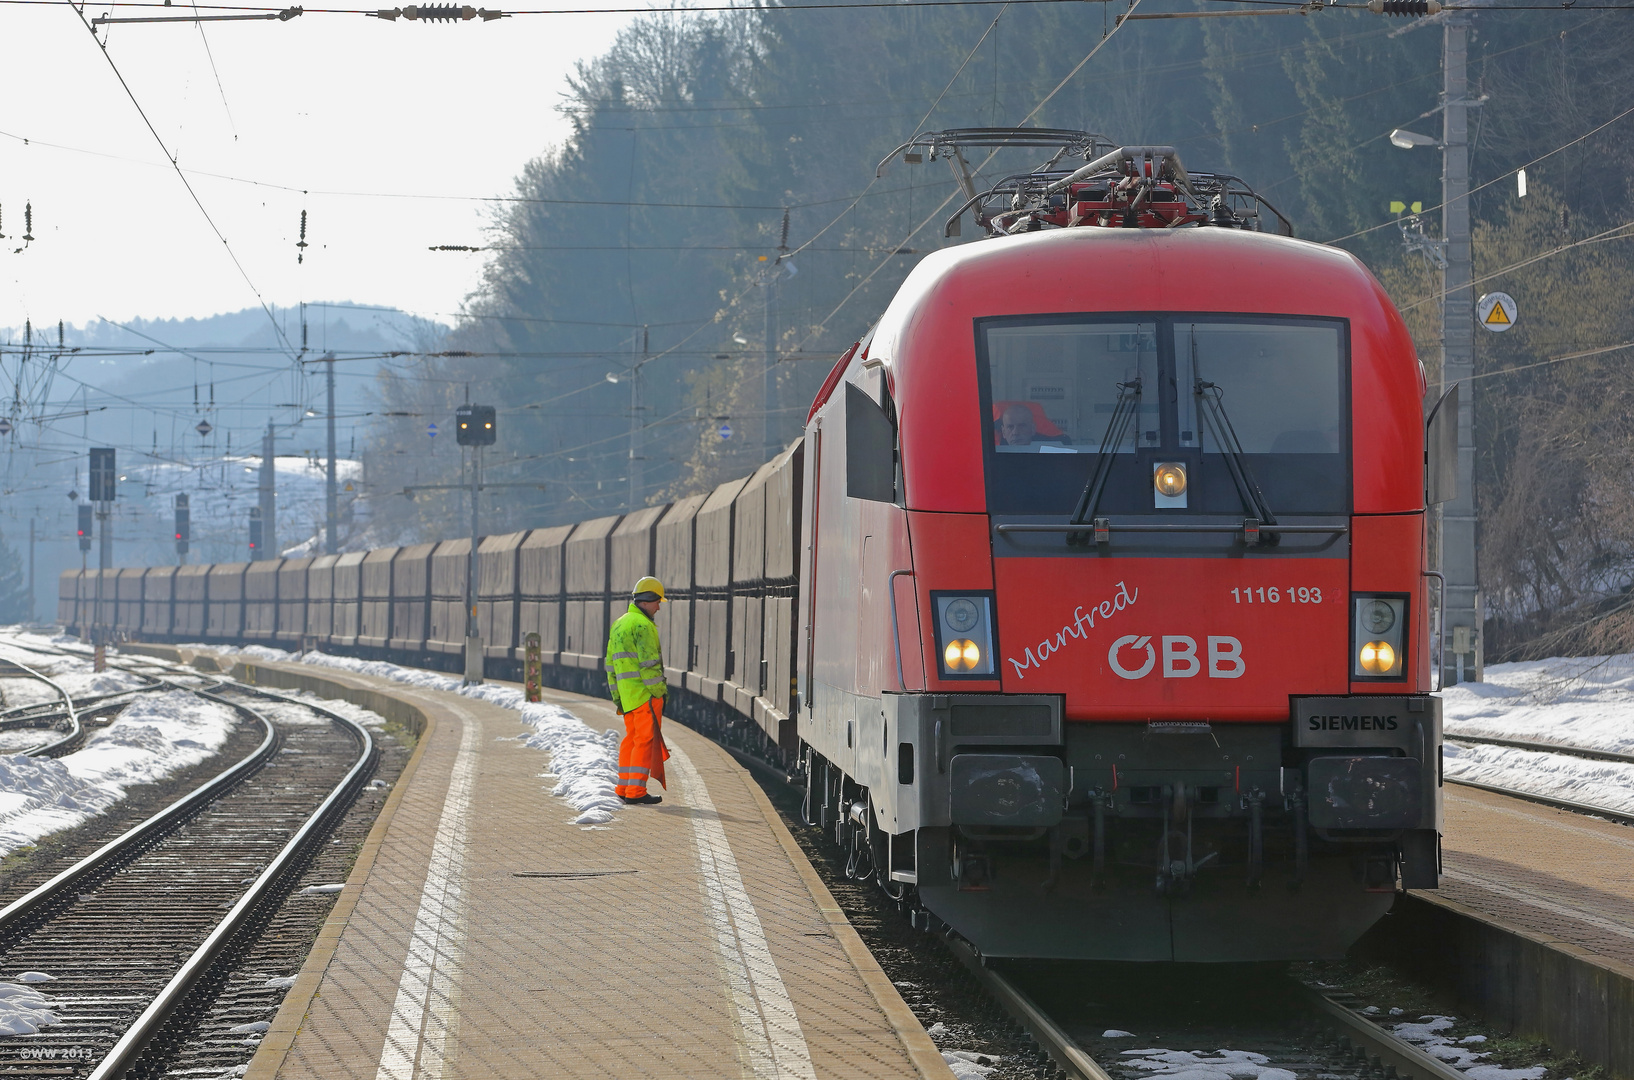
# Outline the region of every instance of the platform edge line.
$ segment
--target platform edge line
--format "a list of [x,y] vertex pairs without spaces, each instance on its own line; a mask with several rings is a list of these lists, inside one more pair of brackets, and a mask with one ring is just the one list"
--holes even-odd
[[737,768],[764,818],[805,884],[820,914],[904,1046],[910,1060],[923,1080],[955,1080],[954,1074],[916,1016],[912,1012],[866,946],[814,869],[765,793],[748,769],[724,752],[724,756]]
[[[422,726],[415,747],[362,846],[345,886],[318,934],[293,984],[245,1071],[243,1080],[274,1080],[286,1060],[355,908],[396,812],[418,768],[426,748],[438,726],[438,719],[414,702],[398,698],[421,718]],[[339,688],[347,688],[346,681],[297,672],[303,679]],[[385,692],[362,684],[349,687],[379,694]],[[334,698],[348,700],[343,693],[335,693]]]

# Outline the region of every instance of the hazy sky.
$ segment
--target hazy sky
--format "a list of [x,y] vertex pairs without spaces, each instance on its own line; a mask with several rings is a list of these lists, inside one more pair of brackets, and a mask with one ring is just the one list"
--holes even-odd
[[[574,63],[603,51],[630,15],[527,16],[486,23],[389,22],[358,15],[309,14],[286,22],[244,22],[182,24],[109,26],[108,52],[247,274],[247,283],[162,153],[95,41],[68,5],[5,6],[0,22],[7,45],[0,85],[0,327],[108,318],[201,316],[253,306],[257,296],[280,306],[319,299],[393,305],[426,314],[454,312],[476,281],[481,255],[427,251],[432,244],[479,244],[489,204],[470,197],[507,195],[523,162],[564,137],[569,127],[555,108]],[[21,254],[25,202],[33,204],[33,242]],[[301,210],[308,212],[306,261],[296,265]],[[177,8],[119,8],[115,15],[182,14]],[[626,0],[581,0],[575,6],[630,6]]]

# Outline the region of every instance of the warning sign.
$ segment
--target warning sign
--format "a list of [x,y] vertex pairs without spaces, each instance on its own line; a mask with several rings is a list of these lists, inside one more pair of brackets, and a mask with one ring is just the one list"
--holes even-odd
[[1503,292],[1494,292],[1481,296],[1477,303],[1477,314],[1480,324],[1491,332],[1503,332],[1513,328],[1518,318],[1518,307],[1513,297]]

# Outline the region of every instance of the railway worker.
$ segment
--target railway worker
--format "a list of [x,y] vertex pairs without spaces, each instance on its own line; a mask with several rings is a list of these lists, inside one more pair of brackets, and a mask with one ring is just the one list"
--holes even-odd
[[653,619],[665,599],[665,588],[657,578],[644,577],[635,584],[629,609],[611,626],[605,664],[611,698],[624,719],[626,734],[620,745],[617,793],[626,804],[658,804],[662,797],[647,792],[649,778],[666,786],[663,762],[669,756],[661,735],[661,720],[667,688],[661,655],[659,632]]

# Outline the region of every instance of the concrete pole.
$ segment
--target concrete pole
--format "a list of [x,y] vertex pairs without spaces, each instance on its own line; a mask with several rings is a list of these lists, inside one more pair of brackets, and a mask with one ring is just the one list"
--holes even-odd
[[269,420],[262,441],[262,454],[258,490],[258,504],[261,510],[262,530],[262,543],[254,557],[257,561],[277,558],[278,546],[276,534],[275,437],[273,422]]
[[468,685],[481,684],[484,679],[484,656],[477,616],[477,604],[479,561],[479,535],[478,503],[482,454],[482,446],[471,446],[471,476],[470,495],[471,525],[466,596],[466,641],[464,683]]
[[639,504],[639,484],[638,469],[640,429],[639,396],[639,361],[634,358],[638,348],[638,341],[632,337],[632,361],[628,374],[630,386],[630,410],[628,444],[627,479],[628,490],[627,501],[627,511],[633,511]]
[[330,351],[323,358],[326,362],[327,440],[325,553],[331,555],[338,554],[338,511],[336,429],[335,355]]
[[1455,12],[1448,15],[1444,24],[1443,193],[1443,234],[1446,245],[1446,267],[1443,272],[1443,386],[1462,383],[1458,421],[1458,497],[1442,505],[1440,566],[1445,576],[1443,685],[1481,678],[1481,653],[1476,549],[1477,531],[1474,474],[1475,450],[1473,431],[1474,306],[1469,194],[1467,46],[1470,16]]
[[30,623],[34,623],[37,613],[37,597],[35,589],[35,541],[36,537],[35,520],[31,518],[29,525],[28,593],[30,600],[28,619]]
[[[93,632],[94,658],[94,671],[99,672],[106,670],[106,645],[112,636],[104,605],[104,581],[113,561],[112,557],[111,502],[104,501],[97,504],[96,516],[99,521],[99,573],[96,586],[96,605],[95,628]],[[116,596],[111,598],[116,605]]]

